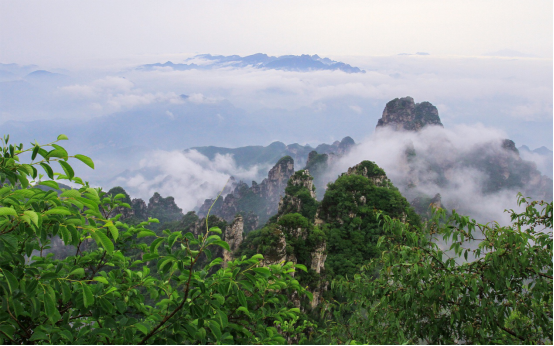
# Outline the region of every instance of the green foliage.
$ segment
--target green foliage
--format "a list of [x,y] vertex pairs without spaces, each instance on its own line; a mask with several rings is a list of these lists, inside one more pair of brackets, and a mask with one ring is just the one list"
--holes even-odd
[[292,157],[287,155],[288,156],[284,156],[279,159],[276,164],[277,165],[287,162],[292,161],[294,161]]
[[118,196],[116,195],[122,194],[123,196],[121,199],[122,202],[130,205],[131,203],[131,198],[123,188],[119,186],[115,187],[114,187],[107,192],[107,194],[113,197]]
[[[303,329],[295,325],[300,310],[288,307],[288,296],[295,291],[302,295],[306,291],[290,274],[294,269],[293,263],[260,267],[261,256],[241,257],[220,267],[222,260],[209,258],[212,251],[229,246],[218,235],[221,231],[216,227],[196,236],[191,233],[165,230],[158,235],[145,227],[159,221],[152,219],[131,227],[112,216],[117,208],[127,208],[123,195],[111,195],[90,186],[72,175],[68,159],[74,157],[93,167],[92,161],[84,156],[69,156],[63,148],[53,143],[46,145],[33,144],[31,149],[24,150],[22,145],[8,145],[9,137],[4,137],[0,162],[0,242],[0,340],[5,343],[29,344],[137,344],[206,343],[282,344],[291,333]],[[63,191],[43,191],[35,186],[39,184],[56,188],[56,180],[40,181],[36,166],[40,166],[51,179],[74,181],[80,188]],[[75,251],[61,259],[48,252],[56,240],[64,247],[70,247]],[[20,163],[19,154],[30,152],[34,161],[40,154],[42,159],[26,164]],[[51,163],[61,161],[64,174],[54,173]],[[199,258],[207,258],[211,261],[199,266]],[[278,330],[276,323],[287,328]]]
[[386,175],[385,171],[376,164],[374,162],[367,160],[363,160],[360,164],[356,166],[356,173],[360,175],[364,175],[369,178],[370,177],[377,177]]
[[[305,175],[305,170],[301,170],[294,173],[289,180],[286,189],[285,187],[284,209],[281,213],[300,212],[305,217],[313,222],[319,204],[316,199],[312,197],[311,191],[306,187],[302,185],[295,185],[291,183],[294,181],[299,181],[307,179],[313,180],[313,176]],[[293,200],[300,201],[301,210],[296,210],[294,206]]]
[[408,343],[452,344],[457,343],[480,344],[533,344],[552,343],[552,293],[553,289],[552,248],[552,203],[530,202],[519,195],[519,204],[526,207],[522,213],[511,211],[512,225],[503,227],[496,223],[483,225],[455,213],[447,218],[442,210],[436,213],[423,230],[416,230],[404,223],[385,215],[380,216],[386,234],[379,239],[379,247],[382,254],[349,280],[339,280],[334,283],[336,289],[349,298],[346,303],[336,306],[335,324],[329,324],[327,342],[336,343],[350,341],[373,344]]
[[[327,232],[328,240],[327,245],[328,255],[325,265],[328,272],[332,277],[336,275],[347,275],[351,276],[358,272],[359,268],[373,258],[378,257],[381,251],[377,247],[378,238],[384,233],[377,217],[378,211],[395,218],[405,219],[413,225],[419,225],[419,218],[411,208],[406,200],[397,189],[376,186],[366,177],[359,175],[343,175],[333,183],[329,185],[321,204],[321,212],[320,216],[326,223],[323,228]],[[372,164],[367,164],[361,167],[367,167],[370,172],[380,173],[381,169]]]

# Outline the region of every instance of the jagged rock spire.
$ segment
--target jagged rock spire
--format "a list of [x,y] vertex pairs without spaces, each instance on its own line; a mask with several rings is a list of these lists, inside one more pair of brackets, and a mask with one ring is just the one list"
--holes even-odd
[[415,103],[413,98],[408,96],[403,98],[396,98],[388,102],[385,107],[382,117],[378,121],[376,128],[387,127],[397,130],[419,131],[424,127],[430,125],[434,125],[443,127],[436,107],[429,102]]

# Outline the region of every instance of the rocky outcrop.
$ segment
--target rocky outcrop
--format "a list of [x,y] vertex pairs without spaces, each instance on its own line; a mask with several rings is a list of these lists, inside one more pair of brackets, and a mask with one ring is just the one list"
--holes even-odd
[[227,263],[233,259],[232,253],[238,249],[243,240],[244,223],[242,216],[238,215],[237,216],[231,225],[226,228],[224,234],[224,240],[229,244],[230,252],[225,249],[223,251],[223,266],[226,266]]
[[438,192],[433,198],[426,196],[420,196],[413,199],[410,204],[419,215],[426,218],[431,216],[431,208],[436,209],[440,208],[445,209],[444,205],[442,204],[442,200],[441,196]]
[[272,244],[272,246],[267,253],[264,253],[264,258],[262,262],[261,261],[261,266],[267,266],[281,263],[282,262],[286,262],[287,255],[286,250],[286,241],[285,234],[281,230],[277,230],[275,234],[277,238]]
[[375,185],[381,187],[388,187],[392,186],[391,182],[387,177],[384,171],[373,162],[369,161],[362,161],[361,163],[355,166],[348,168],[346,175],[360,175],[365,177],[369,179]]
[[132,200],[131,205],[134,215],[138,217],[139,218],[147,218],[148,213],[148,209],[146,204],[143,199],[138,198]]
[[182,213],[182,209],[177,206],[173,197],[169,196],[170,197],[163,198],[159,193],[155,192],[153,196],[149,200],[147,211],[148,216],[155,218],[157,218],[160,222],[175,221],[179,220],[185,215]]
[[279,201],[280,196],[284,191],[288,181],[294,172],[294,161],[289,155],[280,159],[273,168],[269,171],[267,179],[264,179],[260,185],[260,190],[261,196],[267,199],[271,205],[277,205]]
[[442,126],[437,108],[428,102],[424,102],[415,104],[413,98],[408,96],[403,98],[397,98],[387,103],[382,115],[381,119],[379,119],[376,128],[387,127],[397,130],[418,131],[424,127],[429,125]]
[[302,170],[297,172],[289,179],[287,193],[280,199],[278,209],[277,215],[283,215],[289,213],[302,213],[303,205],[302,199],[293,194],[300,189],[305,189],[314,200],[316,197],[315,189],[313,183],[313,179],[308,170]]
[[[253,181],[251,187],[243,182],[236,183],[233,191],[220,200],[216,201],[211,210],[211,215],[217,215],[229,222],[233,221],[237,214],[247,215],[251,213],[254,216],[249,216],[248,223],[249,227],[257,228],[259,222],[264,223],[273,215],[277,213],[280,199],[284,192],[288,181],[294,172],[294,160],[289,156],[285,156],[278,161],[268,173],[268,177],[259,184]],[[214,203],[214,199],[207,199],[197,212],[200,217],[205,217],[210,207]],[[252,223],[257,216],[258,222]]]

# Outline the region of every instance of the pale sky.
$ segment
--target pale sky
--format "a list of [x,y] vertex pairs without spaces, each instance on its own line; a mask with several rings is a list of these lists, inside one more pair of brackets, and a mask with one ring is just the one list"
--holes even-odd
[[428,52],[433,55],[479,55],[506,49],[551,59],[553,48],[553,3],[549,0],[518,1],[502,0],[467,0],[463,1],[427,0],[414,0],[268,1],[183,1],[16,1],[0,0],[0,63],[40,64],[57,67],[86,61],[166,54],[199,53],[248,55],[259,52],[275,55],[309,53],[325,56],[342,55],[394,55],[400,53]]

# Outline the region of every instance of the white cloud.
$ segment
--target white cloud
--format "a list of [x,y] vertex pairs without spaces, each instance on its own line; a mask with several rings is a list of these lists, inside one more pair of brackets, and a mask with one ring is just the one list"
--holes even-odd
[[134,82],[122,77],[109,76],[104,78],[95,80],[88,85],[78,84],[61,87],[59,90],[62,94],[77,99],[91,102],[88,108],[97,111],[102,111],[106,113],[142,106],[154,103],[162,103],[166,102],[174,104],[185,102],[182,98],[174,92],[144,92],[141,88],[136,88]]
[[362,112],[362,108],[359,106],[355,105],[352,105],[348,107],[357,113],[361,114]]
[[234,176],[238,180],[252,180],[258,175],[259,167],[255,166],[248,169],[238,168],[231,155],[217,155],[212,160],[194,150],[186,152],[157,150],[146,154],[140,162],[140,168],[132,173],[127,177],[120,177],[113,181],[113,185],[122,185],[131,196],[138,196],[146,200],[158,191],[162,196],[173,196],[178,206],[185,212],[197,208],[206,198],[214,198],[225,185],[230,176]]
[[[333,180],[341,173],[364,160],[374,161],[385,170],[387,175],[406,197],[410,201],[422,193],[431,197],[438,193],[442,195],[442,201],[446,207],[471,216],[481,222],[497,221],[505,224],[509,223],[509,216],[502,212],[506,209],[517,209],[516,200],[517,189],[502,190],[494,193],[483,193],[483,185],[486,178],[485,173],[462,163],[477,150],[484,156],[483,148],[492,142],[499,142],[507,136],[501,131],[477,124],[472,126],[461,125],[451,129],[445,129],[438,127],[429,127],[418,133],[408,132],[396,132],[386,128],[365,139],[346,156],[337,161],[328,175],[329,182]],[[433,163],[443,168],[448,180],[447,185],[441,185],[436,181],[436,177],[429,168]],[[407,165],[405,149],[412,145],[416,153],[414,164]],[[408,188],[408,182],[416,183],[416,188]]]

